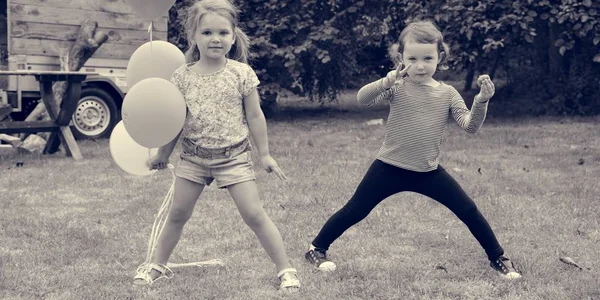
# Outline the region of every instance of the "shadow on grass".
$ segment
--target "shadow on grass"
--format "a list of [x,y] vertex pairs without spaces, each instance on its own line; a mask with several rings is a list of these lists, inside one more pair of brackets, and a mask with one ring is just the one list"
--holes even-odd
[[268,120],[279,121],[298,121],[313,120],[336,119],[352,120],[353,119],[359,120],[379,118],[386,118],[389,111],[388,104],[379,104],[369,107],[358,103],[356,99],[357,90],[347,90],[341,92],[337,100],[329,103],[322,103],[312,102],[304,98],[294,96],[287,98],[280,99],[275,108],[262,107],[265,115]]
[[265,115],[268,120],[277,121],[297,121],[312,120],[335,119],[354,119],[359,120],[368,119],[383,118],[387,117],[388,111],[388,107],[367,108],[363,110],[348,109],[342,108],[319,106],[314,107],[281,107],[273,110],[267,109],[264,110]]
[[[262,107],[265,115],[269,121],[298,121],[332,119],[357,120],[387,118],[389,111],[389,106],[383,102],[369,108],[356,102],[356,90],[347,90],[342,93],[336,102],[324,104],[315,103],[299,97],[291,97],[278,102],[277,107],[273,109]],[[541,114],[537,111],[531,110],[531,106],[518,105],[518,99],[503,99],[504,89],[501,85],[497,92],[497,97],[490,100],[485,123],[525,123],[538,122],[542,120],[562,122],[594,122],[600,120],[600,116],[549,115]],[[475,96],[479,90],[475,88],[468,91],[458,90],[464,100],[467,108],[471,109]],[[455,82],[454,87],[459,85]]]

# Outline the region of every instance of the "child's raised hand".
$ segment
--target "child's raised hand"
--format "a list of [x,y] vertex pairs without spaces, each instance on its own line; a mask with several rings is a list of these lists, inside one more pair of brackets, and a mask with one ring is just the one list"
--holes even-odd
[[276,161],[269,155],[267,155],[261,157],[261,164],[264,169],[269,173],[274,172],[279,178],[283,180],[287,178],[286,176],[278,165]]
[[158,154],[154,156],[154,157],[150,159],[148,165],[149,163],[150,170],[160,170],[164,169],[168,167],[169,160],[167,156],[165,159],[165,157],[159,154]]
[[386,76],[383,83],[385,88],[391,88],[395,83],[398,80],[405,76],[408,70],[411,66],[410,62],[404,69],[400,68],[404,65],[400,62],[398,66],[395,70],[390,71]]
[[495,88],[493,83],[489,76],[490,75],[485,74],[484,75],[480,75],[477,80],[477,83],[480,88],[480,92],[477,96],[479,102],[485,102],[489,100],[494,94],[495,92]]

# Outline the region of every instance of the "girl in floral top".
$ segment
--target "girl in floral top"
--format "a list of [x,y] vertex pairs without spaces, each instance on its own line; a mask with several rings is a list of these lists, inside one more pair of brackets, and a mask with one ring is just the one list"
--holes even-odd
[[139,284],[150,284],[159,278],[169,277],[173,274],[165,265],[179,240],[184,226],[191,216],[196,202],[205,187],[215,180],[218,188],[227,188],[245,222],[254,232],[277,268],[281,291],[294,292],[300,287],[300,283],[288,259],[280,233],[263,209],[257,190],[251,157],[250,134],[259,153],[261,166],[268,172],[272,172],[282,179],[287,178],[269,152],[266,122],[260,107],[257,89],[259,81],[255,73],[247,63],[249,41],[245,33],[238,27],[237,8],[227,0],[201,0],[190,8],[186,25],[190,46],[186,54],[187,63],[175,71],[171,80],[181,91],[185,99],[188,111],[184,127],[178,137],[168,144],[160,148],[157,155],[150,162],[152,169],[165,169],[177,141],[181,136],[183,151],[180,162],[175,171],[174,198],[163,230],[159,237],[154,260],[147,273],[138,274],[134,281]]

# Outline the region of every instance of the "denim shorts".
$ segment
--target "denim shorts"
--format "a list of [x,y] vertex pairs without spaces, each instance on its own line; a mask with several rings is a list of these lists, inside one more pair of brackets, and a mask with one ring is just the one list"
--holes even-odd
[[176,176],[201,184],[209,186],[215,179],[218,188],[222,188],[242,182],[256,180],[251,155],[251,147],[248,139],[229,147],[217,149],[208,149],[199,147],[195,145],[189,140],[184,138],[182,144],[183,150],[180,156],[181,159],[175,171]]

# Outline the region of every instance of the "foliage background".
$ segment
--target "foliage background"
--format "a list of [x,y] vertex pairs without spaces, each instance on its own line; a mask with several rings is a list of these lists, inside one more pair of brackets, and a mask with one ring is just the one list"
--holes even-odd
[[[600,2],[589,0],[510,0],[442,0],[424,1],[400,0],[292,0],[288,1],[266,0],[239,0],[235,3],[241,8],[242,26],[250,36],[253,50],[252,64],[262,82],[261,89],[265,108],[272,107],[280,97],[294,94],[322,103],[335,101],[343,90],[356,88],[386,73],[392,67],[386,52],[407,22],[418,19],[431,19],[439,26],[451,48],[451,70],[437,74],[438,79],[464,81],[463,92],[466,99],[472,97],[473,78],[482,73],[489,73],[499,86],[494,102],[503,104],[505,114],[550,115],[597,115],[600,111]],[[194,0],[178,0],[170,12],[169,40],[183,50],[188,46],[185,36],[181,34],[186,9]]]

